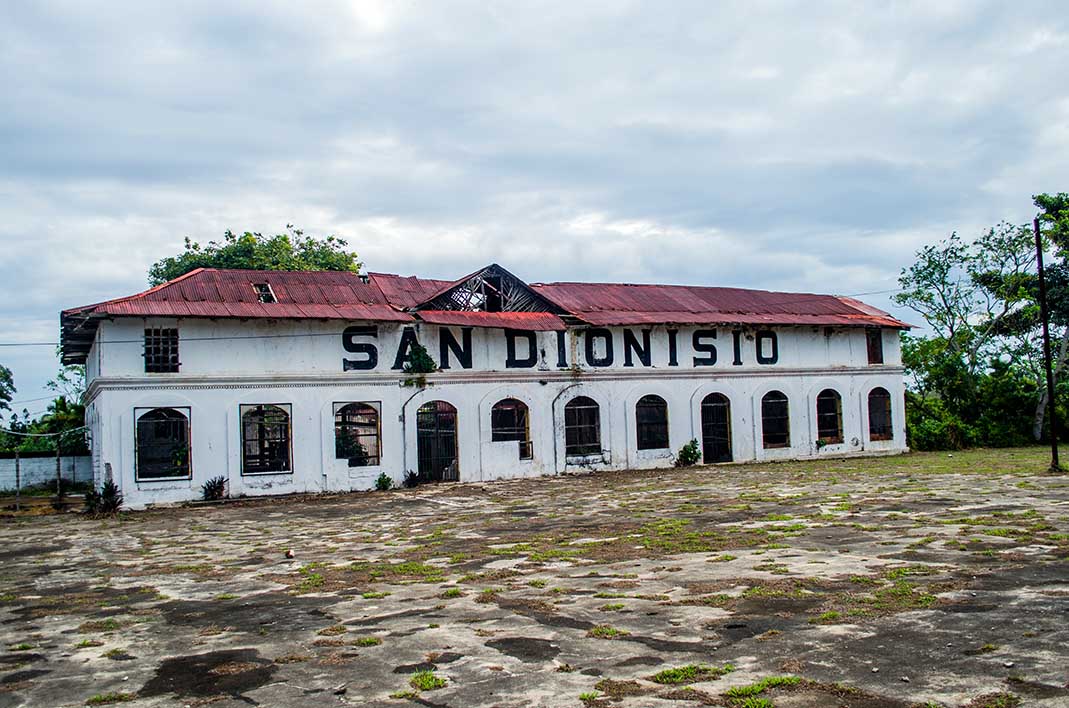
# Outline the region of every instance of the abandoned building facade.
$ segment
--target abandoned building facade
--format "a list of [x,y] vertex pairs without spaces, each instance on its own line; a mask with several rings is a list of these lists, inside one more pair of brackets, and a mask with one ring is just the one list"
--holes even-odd
[[[223,476],[230,496],[371,489],[383,473],[398,485],[406,479],[471,481],[562,473],[570,470],[668,467],[686,443],[696,439],[704,464],[905,451],[904,388],[898,333],[908,325],[851,298],[709,287],[581,283],[528,284],[493,264],[457,281],[333,272],[273,272],[201,269],[142,293],[61,313],[63,361],[87,366],[87,422],[96,481],[115,480],[130,507],[197,499],[206,480]],[[709,474],[730,474],[730,468],[710,467]]]

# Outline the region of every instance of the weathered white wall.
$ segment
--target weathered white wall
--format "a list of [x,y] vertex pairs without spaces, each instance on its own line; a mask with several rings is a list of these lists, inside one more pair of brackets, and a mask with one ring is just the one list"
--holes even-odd
[[[22,457],[19,461],[19,484],[21,488],[44,483],[54,483],[56,478],[56,457]],[[94,480],[90,456],[64,456],[60,458],[61,476],[67,481],[85,482]],[[14,490],[16,486],[15,458],[0,458],[0,490]]]
[[[189,320],[127,318],[102,322],[89,361],[101,360],[86,372],[91,377],[144,377],[143,340],[145,327],[179,327],[181,372],[177,374],[151,374],[156,380],[222,375],[331,374],[343,372],[343,359],[362,358],[343,349],[342,324],[329,321]],[[586,358],[585,329],[570,329],[566,334],[567,359],[562,368],[558,364],[556,332],[537,332],[538,363],[531,370],[551,370],[572,367],[619,370],[702,370],[710,373],[753,369],[867,366],[866,338],[863,328],[784,327],[771,329],[777,333],[779,356],[777,364],[759,364],[756,359],[755,329],[744,330],[741,341],[742,365],[733,365],[732,327],[704,328],[717,332],[717,338],[708,340],[718,352],[716,365],[695,367],[694,358],[706,355],[693,349],[695,327],[678,327],[678,366],[670,366],[667,327],[657,326],[651,329],[651,367],[644,367],[636,356],[631,367],[625,366],[624,328],[611,328],[614,358],[611,367],[591,367]],[[506,344],[504,331],[498,329],[472,328],[472,371],[505,371]],[[378,337],[358,340],[376,345],[378,353],[377,373],[391,372],[396,356],[403,326],[394,324],[378,324]],[[444,362],[440,350],[440,329],[449,329],[459,342],[462,338],[461,328],[420,324],[412,325],[420,341],[439,365],[448,363],[451,371],[461,370],[455,356]],[[896,330],[884,330],[885,362],[890,366],[900,364],[899,340]],[[597,338],[596,355],[604,354],[603,342]],[[641,327],[628,328],[640,337]],[[353,377],[367,372],[351,371]]]
[[[425,390],[402,385],[403,375],[391,369],[401,328],[379,325],[379,365],[374,371],[343,371],[342,326],[330,322],[244,323],[151,320],[147,325],[180,327],[180,374],[145,374],[139,341],[147,322],[132,320],[103,323],[95,350],[101,353],[99,374],[90,385],[88,414],[98,483],[109,464],[131,507],[199,498],[202,483],[220,474],[228,478],[230,496],[370,489],[382,471],[399,484],[407,470],[417,470],[415,414],[421,404],[440,398],[458,409],[459,468],[462,482],[559,473],[569,468],[564,453],[564,405],[577,395],[589,396],[601,405],[602,461],[585,460],[585,467],[613,469],[671,466],[674,453],[691,439],[701,440],[700,408],[703,397],[717,391],[731,400],[733,460],[742,461],[904,451],[904,388],[896,331],[884,333],[885,364],[868,366],[864,330],[778,327],[779,357],[777,364],[757,364],[751,340],[743,339],[743,366],[733,366],[731,330],[721,328],[717,338],[718,360],[716,366],[693,367],[690,329],[679,329],[678,367],[668,367],[667,346],[654,346],[652,367],[623,367],[622,330],[614,329],[615,362],[612,367],[594,368],[585,365],[583,335],[569,331],[569,363],[580,361],[579,369],[558,369],[555,333],[539,333],[539,348],[546,350],[545,363],[526,369],[504,369],[505,347],[502,330],[473,330],[473,369],[454,368],[428,376]],[[192,480],[137,482],[134,469],[134,409],[179,406],[190,409]],[[287,403],[292,409],[292,473],[253,476],[241,475],[239,409],[242,404]],[[381,466],[352,468],[334,457],[333,403],[358,401],[380,404]],[[528,404],[534,459],[521,462],[516,443],[491,443],[490,409],[499,400],[512,397]],[[668,401],[670,448],[659,451],[637,451],[634,411],[638,398],[653,393]],[[765,451],[760,444],[760,397],[775,388],[790,397],[791,447]],[[843,399],[844,443],[816,449],[815,398],[823,388],[835,388]],[[867,394],[878,385],[892,394],[894,440],[868,441]],[[420,339],[439,361],[437,327],[420,326]],[[208,337],[245,337],[272,334],[272,339],[201,339]],[[653,341],[664,334],[664,327],[654,328]]]

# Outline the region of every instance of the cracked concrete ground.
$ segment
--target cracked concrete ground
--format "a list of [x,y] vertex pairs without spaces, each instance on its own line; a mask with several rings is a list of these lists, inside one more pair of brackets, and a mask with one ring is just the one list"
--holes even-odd
[[1069,477],[1046,475],[1043,449],[1021,449],[601,474],[329,496],[276,499],[125,514],[118,519],[91,520],[68,514],[2,521],[0,555],[0,707],[93,705],[184,706],[493,706],[850,706],[855,707],[1069,705]]

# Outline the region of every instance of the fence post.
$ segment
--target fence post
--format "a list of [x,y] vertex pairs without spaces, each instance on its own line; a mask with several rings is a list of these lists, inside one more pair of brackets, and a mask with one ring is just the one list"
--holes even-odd
[[15,480],[16,484],[15,497],[15,504],[16,512],[20,512],[20,486],[21,488],[20,461],[19,452],[17,448],[15,451]]

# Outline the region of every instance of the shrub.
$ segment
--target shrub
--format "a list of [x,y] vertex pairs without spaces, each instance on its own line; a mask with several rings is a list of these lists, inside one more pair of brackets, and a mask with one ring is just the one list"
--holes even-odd
[[226,495],[226,487],[227,481],[224,476],[216,476],[206,481],[202,488],[202,499],[205,501],[210,501],[223,499]]
[[393,480],[384,472],[377,477],[375,484],[375,489],[379,491],[386,491],[393,487]]
[[114,515],[119,511],[123,503],[123,495],[114,482],[109,480],[105,482],[99,491],[93,489],[84,494],[85,512],[91,516],[98,517]]
[[405,473],[403,484],[404,488],[413,488],[417,486],[421,483],[421,479],[418,473],[411,471]]
[[697,439],[692,439],[681,448],[675,459],[675,466],[680,468],[692,466],[698,463],[701,459],[701,451],[699,447]]

